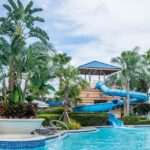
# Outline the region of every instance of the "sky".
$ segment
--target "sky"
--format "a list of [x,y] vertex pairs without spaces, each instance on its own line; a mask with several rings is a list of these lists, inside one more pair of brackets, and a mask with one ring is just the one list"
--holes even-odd
[[[137,46],[141,47],[139,52],[142,54],[150,48],[150,0],[33,0],[35,7],[42,7],[44,12],[37,14],[44,18],[46,22],[43,24],[39,24],[48,34],[50,38],[50,41],[54,46],[56,50],[61,52],[65,52],[72,57],[72,62],[71,62],[74,66],[78,66],[94,60],[101,61],[101,62],[110,63],[112,57],[118,57],[123,50],[132,50]],[[7,2],[7,0],[0,0],[0,16],[2,16],[6,13],[1,5]],[[30,0],[22,0],[25,5]]]

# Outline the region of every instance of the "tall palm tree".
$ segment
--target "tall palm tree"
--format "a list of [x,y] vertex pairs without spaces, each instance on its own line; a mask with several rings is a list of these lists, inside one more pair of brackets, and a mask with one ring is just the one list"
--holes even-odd
[[[51,74],[53,73],[50,62],[52,62],[52,57],[55,53],[55,51],[52,45],[47,43],[48,44],[44,44],[41,42],[36,42],[32,44],[22,52],[21,59],[22,57],[20,68],[21,73],[22,71],[23,78],[22,76],[21,79],[22,81],[22,77],[25,81],[25,84],[23,92],[23,100],[25,99],[26,93],[28,86],[29,83],[32,78],[32,82],[33,80],[33,76],[36,77],[36,80],[41,80],[42,78],[46,80],[50,75],[51,72]],[[37,76],[37,75],[41,74],[39,75],[41,76]],[[44,86],[44,82],[42,85]],[[49,86],[45,86],[45,88],[47,87]],[[50,77],[48,78],[51,79]],[[37,78],[39,77],[41,78]],[[36,88],[38,88],[37,86]],[[46,77],[47,75],[47,78]],[[41,85],[40,86],[41,88]]]
[[142,54],[142,59],[141,63],[139,67],[141,68],[139,71],[140,76],[142,81],[143,81],[144,84],[145,82],[145,88],[143,90],[146,92],[148,92],[148,90],[150,87],[150,50],[148,50],[143,56]]
[[19,82],[18,81],[18,74],[19,76],[18,68],[18,64],[20,60],[18,60],[18,56],[23,48],[24,48],[26,42],[28,38],[34,37],[39,39],[45,43],[49,40],[48,34],[34,23],[39,22],[44,22],[44,19],[38,16],[35,16],[36,13],[42,11],[42,9],[40,8],[33,8],[33,3],[31,0],[29,3],[25,8],[20,0],[17,0],[17,2],[16,2],[13,0],[8,0],[8,4],[4,4],[3,7],[7,10],[7,14],[5,17],[1,17],[0,20],[0,34],[4,39],[7,35],[10,44],[11,52],[11,57],[9,65],[9,85],[10,91],[12,94],[14,87],[15,83]]
[[57,93],[59,96],[60,97],[64,100],[64,114],[63,112],[64,117],[64,121],[69,121],[69,118],[67,113],[68,107],[68,106],[70,103],[70,101],[78,97],[82,89],[86,88],[88,85],[88,83],[80,77],[80,73],[79,73],[78,69],[75,68],[75,67],[68,65],[64,67],[57,71],[56,74],[57,77],[61,77],[62,81],[61,79],[61,88],[60,88],[58,93]]
[[135,49],[131,51],[123,51],[119,57],[114,58],[113,57],[111,61],[116,64],[120,66],[118,67],[121,67],[121,73],[126,79],[126,83],[127,95],[127,99],[125,104],[125,108],[127,104],[127,110],[125,111],[125,115],[127,115],[128,117],[129,113],[129,107],[130,103],[129,105],[130,95],[130,84],[131,78],[135,75],[136,71],[137,66],[138,68],[138,63],[139,63],[141,58],[137,51]]
[[[71,61],[71,57],[69,55],[68,57],[66,53],[60,54],[62,53],[57,53],[59,54],[54,55],[53,60],[52,58],[53,64],[55,67],[56,65],[56,70],[60,70]],[[62,78],[60,75],[59,80],[59,88],[61,88]]]

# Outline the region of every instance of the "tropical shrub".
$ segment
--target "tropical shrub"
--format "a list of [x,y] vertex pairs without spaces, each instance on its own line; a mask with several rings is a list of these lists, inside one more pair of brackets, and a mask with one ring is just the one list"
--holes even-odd
[[[38,26],[37,22],[44,22],[44,19],[40,17],[34,15],[38,12],[40,12],[43,10],[40,8],[33,8],[33,2],[31,1],[25,6],[23,5],[23,1],[19,0],[8,0],[8,3],[4,4],[3,7],[7,12],[5,16],[0,17],[0,80],[2,87],[2,99],[0,105],[0,117],[15,118],[25,118],[36,117],[36,109],[34,105],[30,103],[32,100],[32,96],[33,96],[37,95],[41,97],[49,92],[49,90],[55,90],[52,86],[47,83],[52,77],[52,72],[50,62],[52,61],[50,56],[51,52],[55,53],[52,45],[48,43],[49,39],[48,35],[43,29]],[[27,44],[29,38],[36,38],[41,41],[38,41],[33,44]],[[25,83],[23,88],[21,83]],[[27,93],[31,96],[27,98]],[[28,104],[25,102],[28,101]]]
[[139,124],[140,117],[136,115],[129,115],[131,116],[126,116],[122,118],[122,119],[124,123],[124,124],[131,125],[135,125]]
[[18,103],[20,104],[14,105],[13,105],[8,102],[3,102],[3,100],[0,104],[0,114],[1,118],[32,118],[30,117],[35,118],[36,116],[36,112],[37,106],[35,104],[29,103],[25,104],[21,102]]
[[[38,113],[39,114],[63,114],[64,110],[64,108],[62,107],[54,107],[52,108],[43,110],[39,110]],[[70,108],[69,110],[68,108],[68,112],[71,112]]]
[[62,114],[64,112],[64,108],[62,107],[53,107],[51,110],[51,114]]
[[133,109],[134,113],[138,113],[140,115],[145,115],[149,113],[150,111],[150,104],[144,103],[145,104],[141,104]]
[[[81,125],[76,121],[72,119],[69,120],[71,121],[65,122],[65,123],[70,130],[74,130],[81,129]],[[57,126],[60,127],[62,127],[60,128],[66,130],[66,127],[63,125],[58,123]]]
[[58,68],[58,69],[55,74],[60,80],[60,86],[59,91],[56,92],[56,97],[57,97],[64,100],[64,108],[65,110],[63,116],[64,121],[67,122],[69,120],[67,112],[70,104],[73,103],[71,102],[75,100],[77,101],[74,103],[78,102],[80,93],[81,91],[82,90],[88,87],[88,83],[83,79],[81,78],[79,70],[73,66],[70,65],[70,61],[71,59],[65,54],[60,54],[58,55],[54,55],[56,56],[52,59],[56,60],[53,62],[56,64],[61,64]]
[[101,113],[69,113],[70,118],[76,121],[82,125],[83,126],[100,126],[107,125],[108,115],[104,113],[105,114]]
[[81,125],[76,121],[72,119],[71,118],[70,122],[68,122],[66,123],[70,130],[74,130],[81,129]]
[[146,120],[148,119],[144,120],[139,120],[139,123],[137,124],[144,125],[150,125],[150,120]]
[[145,117],[141,117],[137,115],[131,115],[129,116],[123,117],[122,119],[125,125],[143,125],[150,124],[150,120],[149,120]]
[[50,125],[50,121],[53,120],[59,120],[59,119],[61,115],[57,114],[39,114],[38,117],[41,118],[45,119],[45,121],[43,123],[44,126],[49,126]]

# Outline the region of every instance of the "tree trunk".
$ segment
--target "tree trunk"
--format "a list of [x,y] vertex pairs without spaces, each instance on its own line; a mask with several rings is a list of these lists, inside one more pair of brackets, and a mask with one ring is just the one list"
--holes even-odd
[[127,111],[126,116],[128,116],[130,111],[130,78],[128,78],[127,83],[127,101],[126,99],[127,103]]
[[5,78],[5,77],[3,77],[3,82],[2,95],[3,96],[5,103],[7,100],[6,87]]
[[68,90],[69,89],[65,88],[64,99],[64,119],[63,117],[64,122],[65,122],[69,121],[68,112]]
[[13,71],[13,67],[12,63],[9,67],[9,92],[12,93],[14,88],[14,76],[13,73],[14,75]]
[[26,93],[28,86],[29,77],[27,77],[26,81],[25,79],[25,84],[23,94],[23,102],[25,100],[26,94]]
[[124,102],[124,116],[127,116],[127,99],[125,99]]

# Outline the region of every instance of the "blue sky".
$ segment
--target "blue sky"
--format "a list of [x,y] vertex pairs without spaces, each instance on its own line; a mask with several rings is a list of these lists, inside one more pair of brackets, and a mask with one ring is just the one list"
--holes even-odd
[[[40,15],[46,20],[45,24],[39,25],[48,32],[50,38],[50,42],[53,43],[57,51],[66,52],[73,57],[72,64],[78,66],[93,60],[97,60],[105,62],[110,63],[111,58],[117,56],[124,50],[128,50],[132,49],[136,46],[140,46],[140,53],[143,53],[150,48],[150,0],[33,0],[36,7],[42,7],[44,11]],[[5,13],[4,9],[0,6],[0,16],[4,15]],[[0,5],[8,1],[7,0],[1,0]],[[24,4],[30,1],[28,0],[23,0]]]

